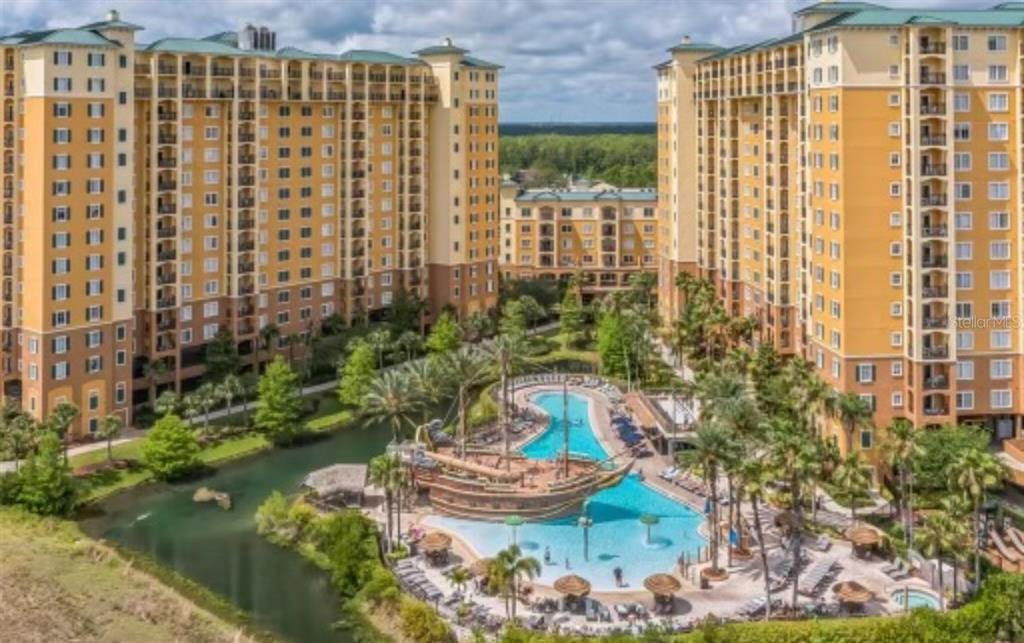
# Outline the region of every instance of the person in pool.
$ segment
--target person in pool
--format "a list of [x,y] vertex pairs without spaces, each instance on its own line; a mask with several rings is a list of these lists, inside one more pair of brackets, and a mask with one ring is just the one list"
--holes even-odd
[[544,557],[545,564],[549,565],[552,564],[551,557],[550,547],[546,546],[545,548]]
[[622,587],[622,569],[619,567],[615,567],[613,571],[614,579],[615,577],[615,582],[617,587]]

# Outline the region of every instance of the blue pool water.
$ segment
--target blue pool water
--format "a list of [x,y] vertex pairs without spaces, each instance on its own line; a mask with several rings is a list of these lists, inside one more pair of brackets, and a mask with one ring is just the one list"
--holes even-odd
[[[589,580],[596,591],[616,589],[613,569],[621,568],[624,580],[630,589],[642,589],[642,580],[651,574],[671,570],[682,553],[692,556],[706,543],[696,530],[704,520],[699,513],[644,484],[637,476],[629,475],[618,485],[593,494],[587,511],[594,524],[589,530],[589,560],[584,560],[583,529],[577,526],[578,515],[523,525],[516,530],[516,540],[525,551],[542,562],[541,581],[549,583],[567,573],[575,573]],[[426,523],[457,532],[483,556],[492,556],[511,542],[512,528],[502,524],[432,515]],[[544,433],[521,449],[531,459],[552,459],[563,450],[562,426],[563,402],[561,393],[542,393],[531,398],[532,402],[546,411],[552,419]],[[607,457],[607,453],[592,431],[589,418],[590,402],[584,397],[570,394],[568,412],[570,427],[569,452],[599,459]],[[651,539],[647,541],[647,526],[639,522],[643,514],[652,514],[660,518],[658,523],[650,528]],[[550,550],[551,564],[544,564],[545,548]]]
[[[908,590],[907,595],[910,609],[923,608],[938,610],[940,606],[938,597],[933,594],[927,592],[916,590]],[[899,590],[891,594],[892,601],[903,608],[904,605],[904,591]]]

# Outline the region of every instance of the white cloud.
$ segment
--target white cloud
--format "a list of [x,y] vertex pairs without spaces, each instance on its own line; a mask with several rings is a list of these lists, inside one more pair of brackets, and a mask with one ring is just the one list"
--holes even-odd
[[[82,0],[72,3],[49,0],[0,0],[0,32],[78,25],[101,19],[109,8],[119,9],[124,19],[147,27],[137,37],[145,43],[168,35],[200,37],[220,31],[238,29],[246,23],[264,24],[278,31],[278,46],[293,46],[316,51],[339,52],[355,48],[381,49],[404,55],[448,36],[480,57],[505,65],[501,80],[501,115],[505,121],[556,120],[649,121],[654,119],[654,74],[650,67],[667,58],[666,50],[686,33],[699,40],[728,45],[753,42],[789,33],[791,11],[808,3],[791,0],[428,0],[223,0],[215,3],[192,0]],[[995,4],[997,0],[876,0],[879,4],[981,8]]]

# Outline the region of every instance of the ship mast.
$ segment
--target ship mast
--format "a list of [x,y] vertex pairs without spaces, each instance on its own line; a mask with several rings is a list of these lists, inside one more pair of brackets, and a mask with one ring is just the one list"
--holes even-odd
[[563,380],[563,414],[562,418],[563,430],[563,443],[564,447],[563,456],[563,469],[565,477],[569,478],[569,428],[568,405],[568,393],[567,389],[568,385],[567,376]]

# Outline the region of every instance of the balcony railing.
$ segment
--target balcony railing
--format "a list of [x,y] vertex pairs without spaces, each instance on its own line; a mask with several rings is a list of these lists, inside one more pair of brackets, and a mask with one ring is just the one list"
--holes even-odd
[[926,359],[945,359],[949,357],[949,346],[938,346],[936,347],[924,347],[922,350],[922,356]]
[[922,295],[926,298],[946,298],[948,295],[948,287],[944,286],[940,287],[926,287],[922,288]]
[[946,206],[948,202],[948,196],[944,194],[939,194],[937,195],[923,195],[920,200],[920,204],[923,206]]

